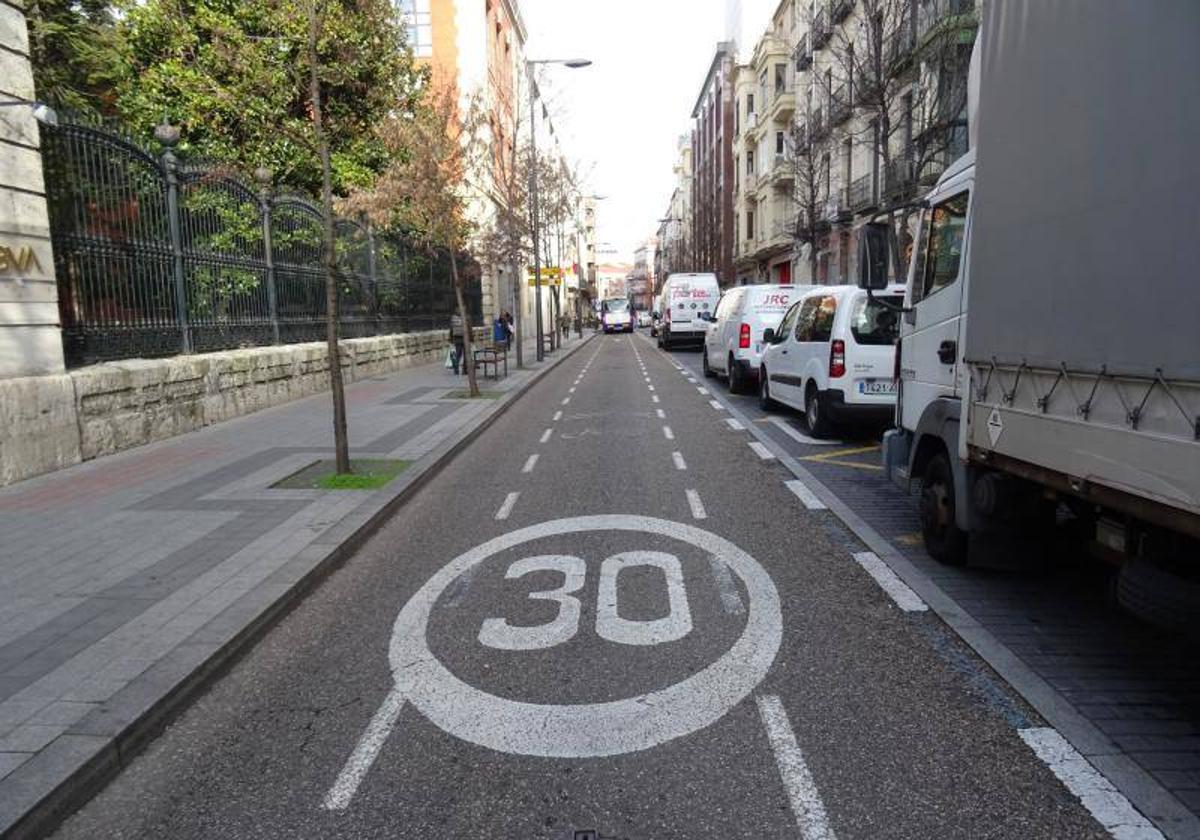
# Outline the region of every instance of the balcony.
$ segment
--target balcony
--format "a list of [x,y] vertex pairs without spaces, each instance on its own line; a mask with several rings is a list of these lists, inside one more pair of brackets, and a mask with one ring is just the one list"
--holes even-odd
[[818,50],[825,46],[830,40],[832,36],[832,30],[829,24],[825,9],[820,9],[813,18],[811,29],[811,37],[813,48]]
[[781,213],[778,218],[774,219],[770,228],[769,237],[765,244],[769,247],[778,247],[782,245],[790,245],[794,238],[795,226],[793,217],[794,211],[789,210]]
[[832,91],[830,98],[829,113],[829,121],[831,126],[839,125],[850,118],[852,111],[851,99],[847,85],[842,84]]
[[867,174],[852,181],[847,190],[847,196],[850,209],[854,212],[863,212],[874,207],[876,203],[874,178],[872,174]]
[[806,70],[812,66],[814,51],[811,39],[806,32],[797,45],[793,55],[795,59],[795,66],[797,71],[802,71]]
[[845,190],[840,189],[832,192],[819,210],[823,221],[832,223],[849,220],[852,216]]
[[920,4],[917,16],[917,39],[924,39],[931,31],[943,25],[952,28],[969,28],[975,25],[975,0],[926,0]]
[[848,17],[853,9],[853,0],[831,0],[829,7],[830,20],[834,24],[840,23]]
[[796,171],[795,160],[792,156],[785,154],[776,154],[769,172],[769,182],[777,189],[784,191],[790,191],[795,181]]
[[911,196],[916,187],[916,183],[912,157],[904,155],[889,162],[884,170],[881,199],[888,203],[901,202]]
[[795,93],[792,87],[785,84],[784,86],[776,86],[775,93],[770,106],[770,114],[773,121],[779,123],[789,122],[795,113],[796,103]]

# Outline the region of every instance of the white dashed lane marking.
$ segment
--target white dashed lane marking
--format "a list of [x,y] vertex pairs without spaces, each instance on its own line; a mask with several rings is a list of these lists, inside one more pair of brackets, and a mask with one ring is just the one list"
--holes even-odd
[[695,489],[686,489],[686,496],[694,519],[701,520],[707,518],[707,514],[699,494]]
[[747,445],[763,460],[770,460],[775,458],[775,456],[763,443],[756,441],[752,441]]
[[553,429],[547,428],[543,433],[540,438],[539,443],[544,444],[548,442],[553,433]]
[[672,430],[669,426],[663,426],[662,428],[664,436],[668,440],[674,440],[675,436]]
[[504,520],[508,519],[520,495],[519,491],[511,492],[507,495],[500,508],[495,515],[495,520]]
[[855,560],[885,591],[904,612],[918,612],[927,611],[928,607],[922,599],[914,592],[885,564],[872,552],[860,552],[853,555]]
[[564,405],[568,405],[570,402],[570,397],[567,397],[562,400],[561,404]]
[[724,410],[723,404],[718,401],[714,399],[715,400],[710,400],[710,405],[716,410]]
[[522,469],[522,473],[528,474],[532,472],[540,456],[536,453],[529,456]]
[[739,420],[731,418],[724,420],[728,426],[733,430],[738,431],[744,430],[745,427],[743,425]]
[[826,505],[800,480],[790,480],[785,482],[785,486],[795,495],[796,495],[808,510],[821,510],[826,509]]
[[656,409],[656,416],[660,419],[665,419],[666,416],[664,411],[661,409]]
[[655,396],[652,396],[652,401],[655,403],[660,403],[660,399],[657,395],[653,395]]
[[708,395],[709,391],[706,387],[702,386],[698,386],[697,389],[698,392],[703,395]]
[[672,458],[676,469],[682,471],[688,468],[681,452],[676,451],[672,453]]
[[556,411],[552,419],[552,422],[558,422],[562,418],[563,412],[560,410]]
[[801,836],[805,840],[835,840],[835,835],[829,823],[825,808],[811,773],[806,764],[785,710],[779,697],[775,695],[757,695],[756,701]]

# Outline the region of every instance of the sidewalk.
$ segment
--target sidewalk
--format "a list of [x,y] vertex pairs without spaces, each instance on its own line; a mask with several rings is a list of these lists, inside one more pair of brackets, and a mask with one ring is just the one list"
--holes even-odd
[[318,576],[344,558],[410,491],[556,363],[586,343],[588,332],[536,364],[532,340],[525,349],[526,370],[518,372],[510,353],[509,377],[498,382],[480,378],[480,388],[502,396],[472,401],[446,397],[467,385],[440,364],[421,366],[347,387],[351,457],[400,459],[414,462],[386,488],[374,492],[272,489],[271,485],[317,460],[332,458],[331,406],[325,393],[0,489],[0,574],[4,594],[0,606],[0,836],[33,834],[102,785],[215,670],[293,603]]

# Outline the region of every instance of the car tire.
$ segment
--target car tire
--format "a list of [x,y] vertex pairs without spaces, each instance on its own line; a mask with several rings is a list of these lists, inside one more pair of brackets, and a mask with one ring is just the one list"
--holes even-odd
[[712,378],[716,375],[711,368],[709,362],[707,349],[702,346],[702,373],[705,378]]
[[669,333],[662,337],[660,345],[663,349],[669,352],[672,349],[670,336]]
[[940,452],[927,463],[923,474],[918,507],[924,543],[927,551],[932,558],[945,565],[958,566],[965,564],[967,557],[967,534],[957,526],[955,518],[955,492],[953,472],[947,454]]
[[727,363],[727,379],[729,392],[732,394],[739,394],[745,391],[745,375],[741,367],[730,354]]
[[762,411],[770,411],[775,409],[777,404],[770,396],[769,383],[769,379],[766,369],[761,368],[759,378],[759,406]]
[[805,393],[805,420],[809,432],[812,436],[820,438],[827,437],[833,432],[819,392],[811,381]]

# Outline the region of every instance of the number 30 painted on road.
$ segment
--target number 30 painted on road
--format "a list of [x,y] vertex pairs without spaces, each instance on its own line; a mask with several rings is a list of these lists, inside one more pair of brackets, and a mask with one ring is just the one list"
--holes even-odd
[[[681,639],[692,630],[692,622],[679,558],[671,554],[649,551],[631,551],[610,556],[603,561],[600,575],[596,623],[596,633],[607,641],[636,646],[649,646]],[[554,571],[563,574],[563,585],[555,589],[530,593],[530,600],[550,600],[560,605],[556,617],[545,624],[534,626],[511,626],[505,618],[489,618],[484,621],[478,637],[481,643],[492,648],[507,650],[534,650],[550,648],[568,641],[577,634],[581,613],[581,603],[573,594],[582,589],[586,576],[586,562],[579,557],[568,555],[540,555],[517,560],[511,564],[505,574],[506,579],[517,579],[536,571]],[[639,566],[662,569],[667,585],[669,612],[664,618],[643,621],[621,618],[618,609],[617,578],[621,570]]]

